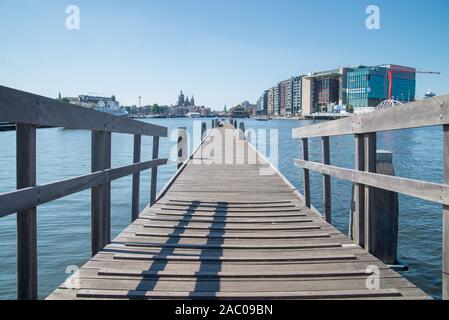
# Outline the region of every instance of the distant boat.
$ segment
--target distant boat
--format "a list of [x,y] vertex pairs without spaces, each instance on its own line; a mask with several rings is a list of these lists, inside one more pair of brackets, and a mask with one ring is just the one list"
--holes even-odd
[[16,125],[15,123],[5,122],[0,122],[0,131],[7,131],[14,130],[16,129]]
[[111,106],[110,104],[106,104],[104,105],[100,105],[94,108],[94,110],[102,112],[108,113],[115,116],[127,116],[129,115],[127,111],[123,108],[118,106]]
[[254,120],[259,121],[268,121],[271,120],[267,117],[258,117]]
[[187,114],[187,117],[192,118],[200,118],[201,116],[201,114],[196,112],[191,112]]
[[427,99],[435,97],[437,95],[430,89],[429,89],[424,96],[424,99]]

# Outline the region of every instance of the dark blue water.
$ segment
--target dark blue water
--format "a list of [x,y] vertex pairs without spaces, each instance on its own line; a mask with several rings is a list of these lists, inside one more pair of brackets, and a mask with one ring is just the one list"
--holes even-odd
[[[44,298],[67,278],[66,268],[70,266],[82,266],[90,256],[90,190],[38,207],[39,297]],[[441,244],[442,234],[441,206],[405,196],[400,196],[399,259],[401,263],[410,266],[410,271],[403,274],[411,281],[436,298],[441,297]],[[379,134],[378,140],[379,148],[393,151],[396,175],[434,182],[442,182],[442,128],[426,128]],[[38,183],[41,184],[90,173],[90,133],[86,131],[54,129],[43,129],[38,131],[38,160],[37,167]],[[295,127],[312,124],[306,121],[275,120],[267,122],[245,120],[246,128],[278,130],[278,168],[298,189],[302,190],[302,170],[293,166],[293,159],[301,157],[300,142],[291,138],[291,130]],[[16,219],[13,215],[0,220],[0,299],[16,299]],[[129,224],[131,213],[131,176],[112,183],[112,235],[116,235]],[[0,133],[0,193],[15,190],[15,132]],[[332,178],[332,208],[334,225],[347,234],[351,183]],[[351,136],[331,138],[331,164],[349,168],[354,167],[354,142]],[[132,163],[133,138],[129,135],[113,134],[112,165],[116,167]],[[161,139],[161,157],[169,157],[175,144],[176,128],[182,126],[192,133],[193,121],[189,119],[156,119],[151,122],[169,127],[169,133],[174,132],[175,137]],[[321,211],[321,175],[312,173],[311,180],[312,202]],[[141,210],[148,203],[150,174],[145,171],[141,178]],[[159,190],[176,170],[175,162],[159,169]],[[312,139],[310,144],[311,160],[320,161],[321,157],[320,139]],[[150,160],[152,147],[150,138],[143,138],[142,161]],[[211,121],[207,120],[208,128]]]

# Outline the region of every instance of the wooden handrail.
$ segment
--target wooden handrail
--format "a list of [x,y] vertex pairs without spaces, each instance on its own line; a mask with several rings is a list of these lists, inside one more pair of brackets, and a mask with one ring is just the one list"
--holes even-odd
[[[376,189],[380,189],[403,194],[426,200],[443,205],[443,299],[449,299],[449,131],[449,95],[445,95],[426,100],[418,101],[388,109],[375,111],[371,113],[355,115],[344,119],[293,129],[292,133],[293,139],[302,139],[303,149],[303,160],[296,159],[294,164],[304,169],[304,189],[307,206],[312,206],[307,201],[310,197],[310,187],[309,170],[323,174],[323,206],[325,210],[326,219],[330,220],[330,209],[325,208],[330,205],[330,184],[325,177],[332,176],[355,183],[353,208],[354,214],[354,241],[369,252],[373,252],[377,237],[382,237],[376,231]],[[444,184],[433,183],[381,174],[376,174],[376,158],[377,132],[434,126],[443,125]],[[337,167],[330,165],[328,145],[328,137],[353,134],[355,138],[355,170]],[[319,137],[324,138],[323,149],[323,164],[308,160],[308,139]]]
[[119,117],[106,113],[63,102],[49,98],[17,90],[2,86],[0,86],[0,120],[18,123],[24,123],[37,126],[62,127],[73,129],[79,129],[120,133],[148,136],[154,136],[167,137],[168,132],[167,128],[123,117]]
[[10,215],[19,211],[24,211],[37,206],[89,189],[112,181],[150,169],[158,166],[167,164],[167,159],[157,159],[148,161],[106,170],[85,175],[69,179],[38,186],[26,188],[6,193],[0,194],[0,218]]
[[417,101],[383,110],[379,110],[366,114],[360,114],[342,119],[299,128],[294,129],[292,135],[294,139],[344,135],[405,129],[449,124],[449,95],[437,97],[427,100]]
[[380,174],[337,167],[309,161],[305,161],[300,159],[295,159],[295,165],[312,171],[338,178],[344,180],[349,181],[367,186],[399,193],[421,199],[445,205],[449,205],[449,185],[443,184],[433,183],[393,176]]
[[[112,115],[6,87],[0,86],[0,121],[16,122],[17,132],[16,136],[17,152],[17,191],[0,194],[0,218],[17,212],[17,267],[18,299],[38,299],[37,254],[37,206],[91,188],[91,239],[92,255],[96,254],[110,242],[111,236],[111,181],[133,175],[132,207],[131,211],[132,221],[138,217],[140,184],[140,172],[152,169],[150,200],[153,205],[156,198],[157,167],[166,164],[168,159],[158,159],[160,137],[167,137],[168,129],[164,127]],[[91,154],[91,166],[93,173],[36,187],[36,130],[37,126],[60,127],[75,129],[90,130],[92,135]],[[134,164],[117,168],[111,169],[111,149],[112,133],[134,134]],[[153,160],[140,163],[141,136],[153,136]]]

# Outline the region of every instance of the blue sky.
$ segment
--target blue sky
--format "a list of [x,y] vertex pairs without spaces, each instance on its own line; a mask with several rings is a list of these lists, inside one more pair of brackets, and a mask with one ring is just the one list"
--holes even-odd
[[[0,0],[0,84],[56,98],[60,90],[65,97],[92,92],[116,95],[123,104],[137,104],[140,95],[144,104],[174,104],[180,89],[190,95],[194,93],[197,103],[221,110],[224,104],[232,106],[246,99],[255,102],[262,92],[276,82],[292,76],[346,65],[363,64],[374,65],[388,63],[402,64],[426,70],[443,72],[440,76],[418,75],[417,93],[421,97],[429,87],[439,94],[449,93],[449,0],[369,0],[316,0],[312,1],[290,0],[135,0],[128,1],[115,0]],[[365,8],[371,4],[379,6],[381,15],[381,30],[369,30],[365,28]],[[65,28],[66,8],[70,4],[78,5],[81,12],[80,31],[71,31]]]

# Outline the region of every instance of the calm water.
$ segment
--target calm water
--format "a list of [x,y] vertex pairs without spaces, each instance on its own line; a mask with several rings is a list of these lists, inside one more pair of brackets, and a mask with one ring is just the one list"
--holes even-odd
[[[90,190],[38,207],[39,296],[44,298],[67,278],[67,266],[82,266],[90,256]],[[405,196],[400,196],[399,261],[411,268],[404,276],[436,298],[440,298],[441,284],[441,206]],[[379,149],[394,151],[394,163],[397,175],[433,182],[442,182],[442,128],[427,128],[380,134],[378,138]],[[90,173],[90,133],[86,131],[54,129],[38,130],[38,149],[37,167],[38,183],[41,184]],[[291,128],[311,124],[304,121],[275,120],[267,122],[245,120],[247,128],[278,129],[279,139],[279,169],[298,189],[302,190],[302,170],[293,166],[293,159],[301,156],[300,143],[291,139]],[[0,220],[0,299],[16,299],[16,219],[13,215]],[[131,176],[112,183],[112,235],[116,235],[130,223],[131,186]],[[15,132],[0,133],[0,193],[15,190]],[[332,178],[332,208],[334,225],[347,234],[349,205],[351,189],[351,183]],[[349,168],[354,166],[354,149],[352,136],[331,138],[331,164]],[[132,135],[113,134],[112,165],[116,167],[132,163]],[[193,121],[188,119],[155,119],[152,123],[168,126],[170,132],[180,126],[185,127],[192,133]],[[321,212],[321,175],[311,174],[312,202]],[[141,188],[141,210],[148,202],[150,173],[142,173]],[[175,163],[160,168],[158,184],[159,190],[177,169]],[[161,157],[168,157],[175,143],[175,139],[161,139]],[[311,160],[320,161],[321,155],[320,141],[313,139],[310,146]],[[151,159],[151,138],[143,138],[142,161]],[[211,120],[206,120],[209,128]]]

